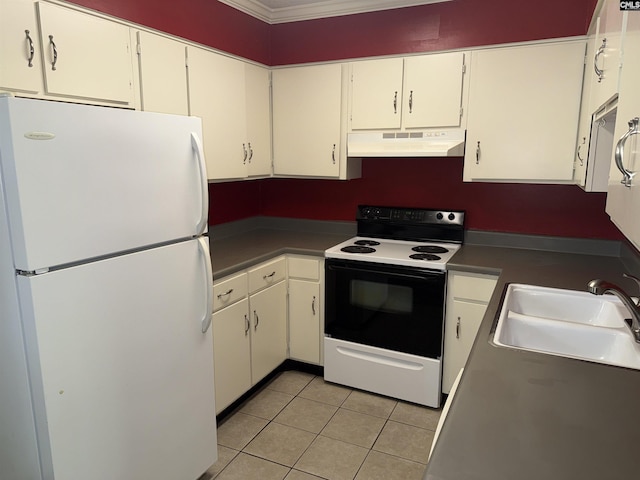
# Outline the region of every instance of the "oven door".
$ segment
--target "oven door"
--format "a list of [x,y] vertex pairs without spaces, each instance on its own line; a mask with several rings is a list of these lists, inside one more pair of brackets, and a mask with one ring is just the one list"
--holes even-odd
[[430,358],[440,358],[442,352],[446,271],[440,271],[365,262],[334,259],[327,258],[325,264],[325,336],[333,338]]

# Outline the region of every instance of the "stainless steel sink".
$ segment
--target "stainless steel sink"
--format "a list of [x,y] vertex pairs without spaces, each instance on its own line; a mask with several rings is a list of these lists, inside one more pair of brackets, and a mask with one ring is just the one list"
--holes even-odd
[[499,346],[514,348],[614,365],[640,369],[640,344],[636,343],[624,319],[630,316],[627,309],[616,297],[609,295],[595,296],[587,292],[560,289],[521,284],[509,284],[500,313],[494,338],[494,343]]

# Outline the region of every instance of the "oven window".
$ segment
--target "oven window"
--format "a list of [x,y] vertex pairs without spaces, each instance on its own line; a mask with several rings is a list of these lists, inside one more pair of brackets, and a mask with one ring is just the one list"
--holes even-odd
[[351,281],[350,296],[350,302],[352,306],[382,312],[397,314],[411,314],[413,307],[413,288],[408,286],[374,282],[365,280],[355,279]]

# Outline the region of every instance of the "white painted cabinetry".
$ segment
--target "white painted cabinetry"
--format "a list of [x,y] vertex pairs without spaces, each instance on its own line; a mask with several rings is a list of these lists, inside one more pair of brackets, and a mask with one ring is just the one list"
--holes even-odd
[[570,183],[573,178],[573,162],[580,103],[580,96],[584,66],[585,41],[565,41],[556,43],[485,49],[476,51],[472,54],[467,123],[467,135],[463,177],[465,181],[496,181],[546,183]]
[[445,328],[442,389],[444,393],[449,393],[460,370],[465,365],[488,304],[497,283],[497,276],[454,271],[449,271],[448,276]]
[[144,31],[137,31],[135,37],[138,60],[140,103],[140,108],[145,111],[183,115],[188,115],[189,110],[188,103],[186,56],[186,44],[168,37]]
[[289,295],[288,301],[289,309],[289,358],[313,364],[321,364],[321,342],[323,327],[323,297],[322,293],[323,265],[323,258],[294,255],[288,255]]
[[369,60],[349,64],[351,76],[351,95],[350,130],[446,127],[460,126],[465,53],[453,52],[410,57]]
[[271,105],[270,74],[269,69],[245,62],[246,110],[246,137],[248,156],[247,162],[248,168],[247,175],[251,177],[260,176],[269,176],[272,170],[271,161]]

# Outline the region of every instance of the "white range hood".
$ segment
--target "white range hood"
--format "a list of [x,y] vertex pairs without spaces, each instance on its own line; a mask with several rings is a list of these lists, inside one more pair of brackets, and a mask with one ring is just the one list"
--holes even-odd
[[426,131],[374,132],[367,132],[349,133],[347,141],[347,157],[464,157],[465,139],[465,129],[451,129],[449,130]]

